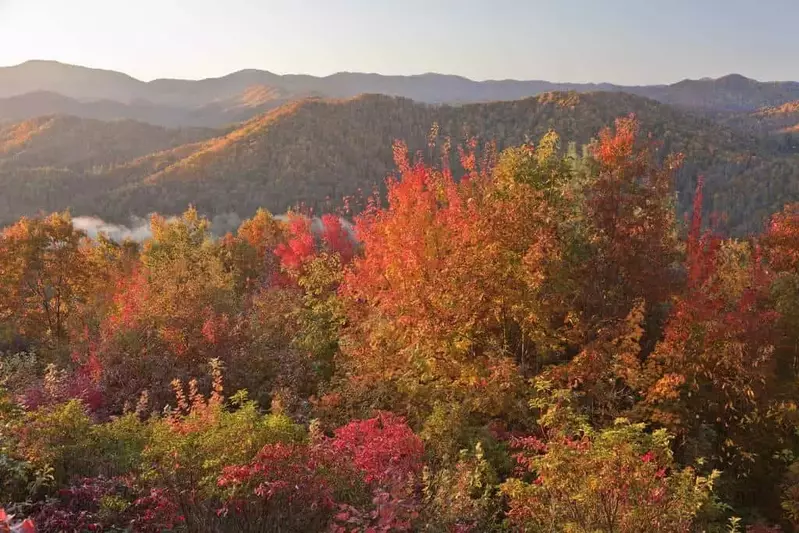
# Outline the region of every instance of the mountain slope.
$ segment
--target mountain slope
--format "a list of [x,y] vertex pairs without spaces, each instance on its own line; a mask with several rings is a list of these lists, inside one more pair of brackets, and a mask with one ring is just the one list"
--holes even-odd
[[179,155],[193,148],[191,143],[219,133],[214,130],[195,129],[173,130],[131,121],[106,122],[67,116],[52,116],[0,127],[0,221],[8,222],[22,215],[31,215],[41,211],[53,211],[77,204],[82,195],[108,190],[114,183],[107,178],[112,169],[124,167],[124,163],[161,150],[174,148]]
[[38,91],[0,99],[0,118],[9,121],[24,121],[47,115],[69,115],[82,118],[108,121],[119,120],[135,120],[151,124],[176,127],[183,125],[195,126],[190,119],[188,110],[143,102],[128,104],[108,99],[100,100],[84,101],[64,96],[58,93],[43,91]]
[[[731,227],[739,231],[748,228],[744,210],[760,211],[761,205],[739,207],[741,191],[727,191],[728,180],[779,157],[770,153],[753,138],[736,133],[713,122],[686,114],[657,102],[626,94],[602,93],[552,93],[520,101],[458,106],[428,106],[383,96],[366,96],[343,102],[310,101],[286,107],[249,122],[226,137],[207,142],[199,151],[141,180],[110,193],[108,214],[150,204],[160,211],[171,212],[191,201],[211,214],[230,209],[249,214],[261,205],[279,211],[300,200],[320,209],[327,197],[336,198],[378,186],[393,167],[391,147],[393,139],[406,139],[413,150],[426,150],[429,126],[437,122],[441,134],[462,140],[465,134],[476,135],[485,140],[496,140],[500,147],[521,143],[528,137],[536,139],[553,127],[564,139],[586,144],[603,127],[619,116],[635,112],[644,129],[663,141],[662,152],[680,151],[687,154],[686,163],[678,178],[679,204],[687,209],[698,173],[705,173],[710,209],[731,212]],[[762,184],[774,177],[758,176]]]
[[[455,106],[430,106],[405,99],[374,95],[345,100],[310,99],[277,108],[207,141],[199,134],[180,147],[159,142],[159,151],[142,156],[143,149],[113,159],[114,163],[92,172],[63,153],[48,160],[41,157],[22,165],[27,153],[14,155],[15,167],[0,155],[0,185],[6,193],[0,206],[0,221],[7,222],[42,207],[50,210],[71,207],[76,214],[90,214],[117,221],[154,211],[177,213],[191,203],[210,215],[232,212],[245,216],[262,206],[278,213],[299,202],[324,210],[344,196],[379,187],[393,168],[391,145],[395,139],[405,139],[413,150],[426,151],[431,124],[438,123],[441,140],[450,135],[456,144],[467,135],[475,135],[484,140],[496,140],[500,148],[540,137],[552,127],[566,140],[587,143],[601,128],[623,114],[637,113],[643,129],[662,141],[661,152],[684,151],[687,161],[678,176],[679,208],[686,210],[698,175],[705,175],[708,210],[729,213],[729,227],[738,233],[754,228],[765,215],[781,207],[784,201],[799,199],[799,157],[778,152],[755,137],[642,97],[620,93],[550,93],[521,101]],[[31,140],[28,150],[35,155],[41,149]]]
[[753,114],[754,118],[760,120],[766,127],[769,131],[779,133],[799,133],[799,100],[796,100],[776,106],[764,108]]
[[628,91],[657,100],[664,103],[681,107],[719,111],[754,111],[763,107],[774,106],[799,99],[799,82],[760,82],[737,74],[733,74],[718,79],[686,80],[668,86],[631,88]]
[[194,129],[171,130],[133,121],[119,121],[109,122],[66,116],[49,116],[0,128],[0,168],[58,167],[86,171],[98,166],[114,166],[155,151],[179,146],[209,137],[216,132],[212,130]]

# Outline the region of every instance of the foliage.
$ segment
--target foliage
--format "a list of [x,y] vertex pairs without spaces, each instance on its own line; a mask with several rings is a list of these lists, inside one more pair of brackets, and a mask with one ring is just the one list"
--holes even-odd
[[[272,531],[284,527],[292,531],[322,530],[331,519],[335,507],[333,492],[327,480],[326,471],[331,467],[318,457],[308,446],[276,444],[264,447],[249,465],[239,467],[233,466],[227,468],[219,480],[220,486],[228,491],[227,498],[231,503],[224,508],[224,512],[235,517],[251,517],[251,520],[241,519],[242,524],[251,523],[249,530],[244,525],[240,531]],[[261,520],[258,525],[254,520]]]
[[[374,208],[357,219],[356,230],[364,251],[348,271],[340,292],[346,299],[349,328],[345,350],[352,373],[377,381],[391,381],[419,407],[441,401],[463,401],[473,410],[489,417],[512,409],[523,387],[517,367],[525,374],[541,363],[535,359],[537,343],[544,348],[555,342],[549,310],[544,307],[546,274],[558,263],[558,249],[544,193],[523,180],[508,182],[491,179],[491,157],[479,164],[474,153],[462,155],[469,173],[457,182],[447,167],[439,171],[411,163],[403,145],[395,146],[401,177],[389,181],[388,208]],[[411,415],[424,418],[426,409]]]
[[250,464],[227,467],[217,483],[226,490],[224,514],[231,517],[242,531],[271,531],[287,527],[293,531],[321,530],[330,523],[333,531],[351,531],[359,526],[376,531],[407,531],[418,514],[418,506],[410,490],[414,477],[421,473],[422,444],[402,420],[387,412],[375,418],[351,423],[336,430],[333,439],[318,436],[306,444],[271,444],[264,447]]
[[583,423],[583,430],[575,433],[571,424],[549,426],[558,419],[546,411],[541,421],[550,434],[546,441],[533,436],[522,437],[515,440],[520,478],[512,478],[503,484],[502,489],[509,499],[508,518],[513,525],[522,531],[565,531],[582,532],[605,531],[633,532],[654,530],[690,532],[697,513],[709,501],[716,473],[707,478],[698,477],[691,468],[680,469],[674,462],[667,433],[663,429],[648,433],[643,424],[632,424],[624,419],[618,419],[613,426],[597,431]]
[[[66,213],[21,220],[0,234],[0,501],[11,514],[30,517],[44,531],[381,531],[774,531],[796,527],[799,426],[799,210],[792,204],[773,217],[765,233],[744,240],[723,237],[704,217],[714,178],[697,179],[691,218],[681,226],[675,194],[691,158],[667,157],[641,131],[649,119],[622,118],[591,142],[569,120],[565,127],[581,145],[560,143],[558,118],[613,98],[591,95],[551,95],[528,103],[548,125],[541,140],[503,149],[473,138],[455,151],[447,134],[463,110],[418,108],[406,102],[367,97],[335,106],[372,113],[385,106],[450,117],[424,137],[432,167],[403,143],[394,144],[397,172],[386,181],[384,201],[373,195],[351,225],[339,216],[306,217],[295,210],[285,220],[263,210],[222,238],[211,234],[212,223],[192,207],[178,217],[152,216],[152,237],[139,244],[84,236]],[[160,176],[184,175],[184,164],[209,170],[220,152],[262,150],[257,138],[325,103],[309,102],[234,131]],[[693,148],[666,134],[668,148]],[[178,187],[212,183],[201,176]],[[132,202],[140,191],[134,180],[129,182]],[[610,108],[592,117],[599,127]],[[161,154],[163,166],[180,154]],[[691,143],[708,141],[700,131]]]
[[224,408],[221,369],[216,361],[213,367],[213,386],[211,395],[207,399],[198,393],[197,381],[190,382],[187,393],[179,381],[173,382],[178,406],[163,417],[152,422],[151,435],[141,455],[144,480],[179,508],[189,527],[208,527],[214,520],[213,503],[216,497],[217,480],[226,466],[247,461],[264,445],[274,442],[291,443],[303,439],[303,430],[281,415],[262,416],[253,402],[248,401],[244,393],[237,394],[231,400],[237,408],[232,412]]
[[435,471],[427,470],[425,474],[424,487],[425,504],[422,518],[428,530],[466,531],[502,531],[503,508],[499,496],[499,477],[496,471],[486,459],[481,443],[478,441],[473,450],[463,449],[455,465]]
[[89,247],[85,240],[85,234],[75,228],[68,213],[52,214],[44,219],[22,219],[14,225],[4,229],[0,241],[0,317],[0,321],[12,320],[17,332],[49,348],[56,347],[67,340],[67,326],[70,314],[81,301],[86,299],[100,273],[94,271],[88,256]]
[[[762,497],[763,489],[752,490],[754,484],[766,483],[783,465],[776,464],[773,458],[791,439],[785,440],[785,430],[769,415],[776,391],[782,389],[775,348],[778,315],[769,302],[772,283],[771,276],[759,257],[759,248],[725,243],[711,232],[701,232],[700,208],[697,204],[687,241],[685,268],[687,275],[686,286],[676,300],[660,341],[644,366],[641,378],[643,400],[637,407],[647,420],[666,428],[678,438],[676,449],[684,463],[704,461],[707,466],[725,471],[724,486],[728,503],[742,505]],[[696,204],[702,199],[700,183]]]

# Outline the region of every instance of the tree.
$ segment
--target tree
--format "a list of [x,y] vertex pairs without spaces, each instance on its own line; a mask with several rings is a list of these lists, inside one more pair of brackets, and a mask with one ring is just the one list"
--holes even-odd
[[590,431],[581,436],[561,437],[544,443],[532,438],[517,440],[517,445],[521,450],[517,458],[522,470],[533,476],[532,483],[512,478],[502,486],[510,501],[509,520],[519,531],[565,531],[577,533],[611,532],[626,533],[642,533],[648,531],[690,532],[701,508],[709,501],[714,479],[698,478],[691,468],[679,469],[672,459],[668,440],[664,429],[648,434],[643,425],[636,425],[620,420],[613,427],[596,432]]
[[703,231],[701,221],[702,190],[701,182],[695,198],[694,215],[688,237],[685,270],[687,277],[685,290],[676,298],[661,340],[643,366],[640,383],[641,400],[634,410],[654,425],[667,428],[676,438],[676,449],[681,460],[688,464],[704,460],[707,466],[724,470],[725,486],[737,482],[729,491],[736,502],[752,502],[764,496],[763,488],[752,490],[753,484],[773,477],[773,459],[779,453],[784,433],[773,413],[776,406],[775,392],[779,390],[774,340],[777,316],[770,304],[770,278],[757,249],[740,243],[725,242],[711,231]]
[[780,363],[779,373],[789,382],[791,376],[796,376],[799,371],[799,315],[797,311],[799,307],[799,204],[789,204],[780,212],[773,216],[766,230],[759,240],[767,267],[774,277],[773,284],[774,309],[780,314],[777,325],[779,333],[778,340],[778,355]]
[[277,272],[277,263],[274,251],[286,239],[286,230],[283,224],[272,216],[269,212],[260,208],[252,218],[244,221],[239,228],[235,237],[230,234],[226,235],[221,244],[220,250],[227,268],[233,272],[237,287],[241,291],[247,290],[258,284],[266,281]]
[[232,274],[225,269],[217,249],[208,232],[208,221],[200,217],[195,209],[189,209],[181,218],[171,221],[155,216],[152,220],[153,238],[144,245],[140,264],[129,276],[119,279],[112,308],[101,325],[93,348],[100,362],[104,383],[119,398],[135,398],[143,389],[149,389],[154,405],[163,405],[170,395],[169,383],[172,379],[203,375],[200,369],[211,359],[218,357],[225,361],[237,353],[239,308]]
[[11,323],[14,330],[34,343],[40,343],[49,348],[56,348],[68,342],[68,322],[71,314],[80,303],[87,300],[100,273],[95,269],[90,257],[91,248],[84,233],[74,228],[68,212],[41,218],[23,218],[17,223],[3,230],[0,240],[0,321]]
[[540,362],[535,355],[554,344],[544,290],[548,274],[558,262],[558,248],[545,192],[536,185],[514,178],[512,164],[502,168],[509,179],[495,179],[491,160],[478,167],[476,156],[465,152],[462,163],[467,173],[458,181],[448,169],[438,170],[410,161],[405,146],[394,146],[400,177],[388,181],[388,206],[382,209],[375,206],[356,220],[356,230],[363,251],[347,272],[341,290],[347,309],[347,355],[351,372],[359,378],[390,382],[412,398],[413,409],[427,410],[438,399],[464,398],[475,410],[495,416],[511,405],[514,392],[521,384],[521,372],[531,372]]
[[677,287],[678,275],[676,268],[679,249],[673,197],[673,175],[681,163],[681,156],[670,156],[661,166],[657,163],[651,147],[641,141],[638,121],[633,116],[616,120],[615,129],[607,128],[602,130],[597,141],[590,148],[591,162],[589,183],[585,187],[586,217],[591,227],[592,256],[586,261],[582,278],[589,284],[584,286],[584,313],[593,320],[623,318],[632,309],[637,301],[642,300],[650,312],[667,300]]

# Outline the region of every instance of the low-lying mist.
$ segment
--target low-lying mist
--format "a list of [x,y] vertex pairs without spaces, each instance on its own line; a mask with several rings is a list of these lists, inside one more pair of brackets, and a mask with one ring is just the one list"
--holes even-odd
[[141,242],[152,236],[149,220],[132,217],[130,226],[114,224],[95,217],[81,216],[72,218],[73,225],[75,228],[86,232],[88,236],[94,239],[101,233],[113,240],[119,242],[129,239],[134,241]]
[[[152,231],[149,218],[131,217],[129,224],[124,225],[107,222],[97,217],[91,216],[79,216],[72,219],[74,227],[83,231],[90,237],[94,239],[101,233],[113,241],[121,242],[125,240],[132,240],[138,242],[142,242],[152,237]],[[230,232],[235,232],[244,220],[236,213],[227,213],[214,216],[210,220],[211,224],[210,231],[214,237],[221,237]],[[311,220],[311,228],[314,233],[320,233],[323,228],[321,218],[314,216]],[[354,238],[354,229],[351,222],[343,218],[339,217],[343,228]],[[288,215],[274,215],[277,220],[286,220]],[[168,220],[177,220],[176,216],[169,216]]]

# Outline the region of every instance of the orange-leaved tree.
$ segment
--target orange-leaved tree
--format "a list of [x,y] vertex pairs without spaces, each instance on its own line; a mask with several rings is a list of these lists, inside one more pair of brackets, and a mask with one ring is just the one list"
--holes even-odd
[[651,350],[658,337],[666,306],[680,285],[681,276],[679,271],[680,245],[673,203],[673,174],[680,162],[680,156],[671,156],[659,163],[652,144],[640,135],[638,121],[632,116],[617,120],[614,128],[605,128],[591,145],[569,192],[575,208],[561,207],[559,232],[564,251],[564,265],[560,272],[568,315],[564,336],[568,344],[547,372],[549,378],[564,386],[580,392],[594,423],[608,423],[633,405],[636,391],[629,381],[635,380],[640,362]]
[[585,263],[584,277],[586,281],[583,303],[587,315],[596,319],[616,319],[625,317],[640,299],[650,310],[667,300],[675,290],[679,279],[675,265],[679,259],[679,242],[675,216],[673,174],[681,162],[681,155],[670,155],[661,165],[657,161],[653,146],[641,138],[638,121],[633,116],[616,120],[615,129],[607,128],[602,130],[597,141],[590,148],[589,171],[591,176],[585,188],[586,218],[589,224],[591,256]]
[[67,340],[69,318],[76,306],[87,299],[100,272],[93,268],[89,246],[85,233],[74,228],[69,213],[60,213],[41,218],[24,218],[15,224],[3,230],[0,236],[0,321],[11,325],[13,332],[48,348],[58,347]]
[[347,353],[350,372],[356,381],[383,383],[408,401],[408,409],[414,416],[428,410],[433,401],[466,401],[473,411],[493,416],[514,409],[512,391],[521,383],[518,368],[530,372],[540,364],[535,354],[551,343],[551,321],[542,296],[548,275],[560,259],[552,213],[542,186],[516,178],[518,172],[505,179],[496,174],[493,162],[479,166],[472,152],[465,152],[462,163],[467,173],[458,181],[448,169],[439,170],[411,160],[404,145],[395,144],[395,157],[400,176],[388,180],[387,207],[374,206],[355,221],[362,252],[347,272],[341,290],[348,310]]

